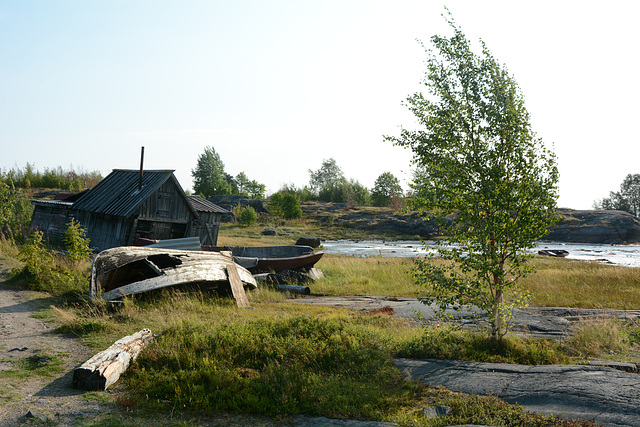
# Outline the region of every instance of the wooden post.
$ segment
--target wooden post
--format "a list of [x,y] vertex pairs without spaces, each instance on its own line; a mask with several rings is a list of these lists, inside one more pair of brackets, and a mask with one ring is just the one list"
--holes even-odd
[[226,267],[229,281],[231,287],[232,293],[236,301],[237,306],[241,308],[250,307],[248,300],[245,293],[243,284],[240,278],[235,264],[231,264]]
[[111,385],[117,381],[120,376],[129,366],[131,362],[135,360],[145,346],[154,339],[153,335],[149,329],[144,329],[134,334],[125,337],[117,341],[107,349],[95,355],[90,359],[74,370],[72,382],[72,387],[87,390],[105,390]]

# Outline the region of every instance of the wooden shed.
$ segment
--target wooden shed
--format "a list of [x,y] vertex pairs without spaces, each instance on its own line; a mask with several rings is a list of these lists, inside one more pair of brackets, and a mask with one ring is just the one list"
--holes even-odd
[[199,223],[191,230],[191,236],[199,236],[201,245],[211,245],[216,246],[222,216],[230,212],[199,196],[190,195],[188,197],[191,204],[196,211],[200,219]]
[[116,169],[92,189],[83,194],[74,202],[66,201],[50,202],[36,201],[31,227],[40,229],[51,237],[53,232],[58,238],[64,231],[64,225],[72,217],[79,221],[86,230],[92,248],[99,250],[134,244],[140,238],[159,240],[198,236],[207,244],[213,240],[217,241],[220,218],[224,210],[218,207],[203,208],[203,218],[201,218],[189,197],[185,193],[175,177],[172,170],[130,170]]

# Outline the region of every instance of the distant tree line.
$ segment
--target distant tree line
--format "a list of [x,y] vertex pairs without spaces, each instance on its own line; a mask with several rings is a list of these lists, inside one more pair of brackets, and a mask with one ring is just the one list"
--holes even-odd
[[[289,207],[294,203],[291,198],[283,195],[295,195],[299,201],[319,201],[339,203],[362,206],[395,206],[399,201],[404,199],[403,190],[398,179],[391,172],[384,172],[376,179],[374,187],[371,191],[354,179],[347,179],[334,158],[323,160],[320,168],[316,170],[309,170],[309,184],[301,188],[291,184],[285,184],[278,192],[271,196],[275,203],[283,206],[275,209],[292,209],[288,215],[294,215],[298,210]],[[243,171],[234,177],[226,172],[224,164],[219,155],[213,147],[208,146],[199,157],[196,166],[192,171],[194,193],[198,194],[206,198],[215,195],[242,195],[254,198],[264,198],[266,189],[265,185],[249,179]]]
[[261,184],[254,180],[250,180],[244,172],[240,172],[235,176],[228,174],[225,170],[224,164],[219,155],[213,147],[208,146],[198,158],[196,167],[192,171],[194,193],[206,198],[216,195],[241,195],[253,198],[264,198],[266,189],[265,185]]
[[86,171],[75,171],[72,169],[64,169],[60,166],[51,169],[45,168],[43,172],[36,170],[33,164],[27,163],[24,168],[12,168],[1,173],[4,182],[17,188],[42,188],[65,189],[74,192],[79,192],[94,186],[103,178],[98,171],[84,172]]
[[620,186],[620,191],[616,192],[611,191],[609,197],[603,199],[599,201],[594,202],[594,208],[608,210],[619,210],[627,212],[637,217],[640,216],[640,174],[628,174],[624,179]]

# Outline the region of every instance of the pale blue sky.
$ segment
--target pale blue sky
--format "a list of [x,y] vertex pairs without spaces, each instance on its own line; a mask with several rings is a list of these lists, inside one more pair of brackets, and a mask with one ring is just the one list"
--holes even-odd
[[309,183],[308,169],[318,169],[323,159],[334,157],[346,175],[371,188],[377,176],[388,170],[403,180],[408,178],[410,153],[383,141],[382,135],[399,133],[399,125],[412,126],[413,118],[400,103],[421,85],[425,55],[415,38],[427,41],[432,34],[450,34],[441,14],[445,3],[471,40],[482,38],[499,61],[505,63],[522,89],[535,131],[557,154],[561,171],[559,206],[584,209],[617,188],[627,173],[640,173],[640,142],[636,128],[639,114],[638,53],[640,4],[634,1],[511,1],[343,0],[339,1],[269,0],[202,1],[122,0],[0,0],[0,168],[6,169],[31,163],[38,169],[58,167],[99,171],[105,176],[113,168],[138,168],[140,147],[144,145],[146,169],[174,169],[184,189],[192,189],[191,170],[207,144],[215,148],[232,176],[242,171],[274,192],[289,182],[299,187]]

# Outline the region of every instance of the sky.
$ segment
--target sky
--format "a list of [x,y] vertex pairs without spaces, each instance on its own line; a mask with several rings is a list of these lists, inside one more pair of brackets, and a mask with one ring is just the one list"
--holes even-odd
[[334,158],[347,178],[354,179],[371,189],[380,173],[391,172],[406,186],[410,177],[411,152],[386,142],[383,135],[398,135],[402,126],[412,128],[416,121],[402,103],[411,94],[422,89],[426,54],[417,39],[428,45],[431,35],[452,35],[442,15],[446,6],[471,41],[483,40],[497,60],[506,66],[521,88],[535,133],[557,154],[560,174],[558,206],[585,210],[619,187],[626,174],[640,173],[638,49],[640,2],[613,0],[605,1],[377,0],[56,0],[0,0],[0,169],[23,168],[28,162],[39,170],[58,168],[100,172],[105,177],[113,168],[138,169],[143,145],[145,169],[172,169],[185,191],[193,189],[191,172],[207,145],[216,149],[231,176],[244,171],[248,177],[266,185],[269,194],[288,184],[300,188],[309,183],[309,170],[318,170],[325,159]]

